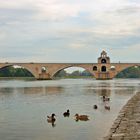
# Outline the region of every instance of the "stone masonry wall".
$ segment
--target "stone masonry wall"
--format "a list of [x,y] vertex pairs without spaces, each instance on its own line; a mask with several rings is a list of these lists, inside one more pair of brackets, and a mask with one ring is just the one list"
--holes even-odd
[[140,92],[138,92],[132,97],[122,109],[119,114],[117,118],[112,126],[108,135],[108,136],[105,137],[104,140],[140,140]]

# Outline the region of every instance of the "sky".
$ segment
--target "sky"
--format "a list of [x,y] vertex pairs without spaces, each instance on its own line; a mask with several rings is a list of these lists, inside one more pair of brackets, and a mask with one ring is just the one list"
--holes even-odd
[[72,63],[96,63],[99,56],[102,50],[108,51],[107,52],[110,57],[111,62],[140,62],[140,0],[0,0],[0,62],[54,62],[61,63],[65,62]]

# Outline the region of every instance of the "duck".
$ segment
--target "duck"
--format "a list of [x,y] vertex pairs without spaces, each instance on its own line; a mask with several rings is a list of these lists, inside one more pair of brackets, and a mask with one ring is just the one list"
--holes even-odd
[[103,102],[108,101],[110,101],[110,98],[105,96],[102,96]]
[[110,98],[108,97],[106,97],[106,101],[110,101]]
[[101,97],[104,99],[107,97],[104,95]]
[[94,109],[98,109],[98,106],[96,105],[93,106]]
[[103,95],[102,98],[103,102],[107,101],[106,100],[106,96]]
[[67,111],[63,113],[64,118],[65,117],[69,117],[70,113],[69,108]]
[[79,120],[84,121],[88,121],[90,119],[88,117],[90,116],[84,115],[75,114],[76,120],[77,122]]
[[111,98],[107,97],[106,96],[105,101],[110,101],[110,99]]
[[106,110],[110,110],[110,106],[104,105],[106,106],[104,106]]
[[47,119],[48,123],[54,123],[56,120],[54,116],[57,116],[53,113],[51,116],[47,116]]

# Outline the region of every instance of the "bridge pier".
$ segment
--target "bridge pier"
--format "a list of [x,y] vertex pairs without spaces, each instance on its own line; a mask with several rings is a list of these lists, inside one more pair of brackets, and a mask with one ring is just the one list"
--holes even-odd
[[97,76],[96,79],[97,80],[110,80],[114,78],[110,77],[110,73],[108,72],[99,72],[95,75]]
[[39,80],[52,80],[51,75],[48,73],[40,73],[38,78],[36,79]]

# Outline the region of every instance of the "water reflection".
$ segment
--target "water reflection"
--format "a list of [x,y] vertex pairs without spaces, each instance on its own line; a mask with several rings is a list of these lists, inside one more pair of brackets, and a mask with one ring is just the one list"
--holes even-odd
[[52,122],[52,127],[56,127],[56,123]]
[[106,89],[102,88],[102,89],[97,90],[99,96],[103,96],[101,97],[105,96],[109,97],[111,94],[111,90],[110,89]]
[[87,92],[90,93],[97,94],[95,95],[102,96],[108,96],[109,97],[110,96],[112,91],[111,90],[111,89],[105,87],[101,87],[101,86],[97,88],[91,87],[92,86],[88,87],[87,88]]
[[126,95],[131,94],[131,93],[136,91],[135,88],[126,88],[122,89],[117,89],[115,90],[115,94],[120,95]]
[[[49,122],[49,123],[53,128],[56,127],[56,122]],[[48,123],[47,121],[47,123],[46,126]]]
[[61,93],[63,91],[63,87],[26,87],[22,88],[17,88],[15,89],[19,92],[17,93],[29,94],[27,95],[34,94],[52,94]]
[[0,88],[0,96],[5,97],[5,98],[13,96],[14,92],[15,92],[15,88],[12,88],[9,87],[5,88]]
[[14,91],[14,88],[0,88],[0,94],[11,93],[15,92]]
[[24,94],[38,94],[43,93],[43,91],[44,87],[25,87],[23,88]]
[[63,92],[63,89],[65,88],[61,87],[45,87],[45,93],[50,94],[54,94]]

